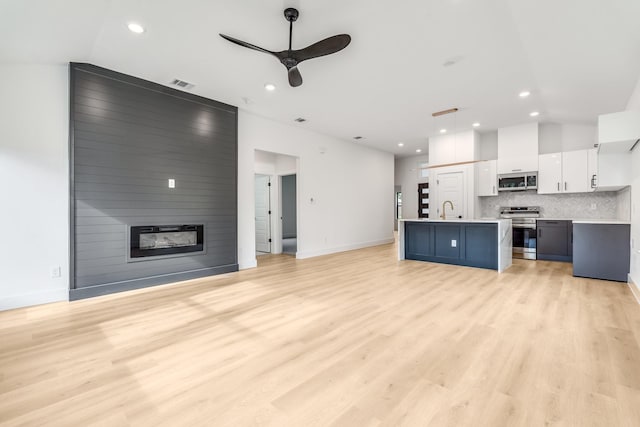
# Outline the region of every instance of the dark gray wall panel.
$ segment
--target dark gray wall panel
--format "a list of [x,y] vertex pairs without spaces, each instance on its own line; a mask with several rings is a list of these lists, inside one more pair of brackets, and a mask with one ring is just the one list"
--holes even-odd
[[[71,64],[72,246],[72,299],[206,275],[237,270],[237,108],[87,64]],[[182,224],[204,224],[206,253],[177,257],[127,262],[128,228],[132,225],[178,225]],[[176,179],[176,189],[168,188],[168,178]]]

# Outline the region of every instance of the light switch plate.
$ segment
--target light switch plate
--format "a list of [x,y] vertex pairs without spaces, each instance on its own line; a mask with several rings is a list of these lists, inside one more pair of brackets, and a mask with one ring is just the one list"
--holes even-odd
[[451,240],[451,247],[457,247],[457,240]]
[[168,178],[168,188],[175,188],[175,179],[170,178],[169,180]]

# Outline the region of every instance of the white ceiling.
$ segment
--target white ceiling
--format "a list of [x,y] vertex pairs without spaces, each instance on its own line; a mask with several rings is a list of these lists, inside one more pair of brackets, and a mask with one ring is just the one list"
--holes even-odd
[[[540,122],[595,123],[599,114],[623,110],[640,74],[640,0],[406,0],[401,2],[361,0],[174,0],[0,0],[0,63],[46,63],[87,62],[164,84],[177,77],[197,85],[191,92],[296,126],[304,127],[354,143],[376,147],[402,156],[415,154],[415,148],[427,148],[426,138],[443,127],[457,131],[469,130],[474,121],[481,122],[480,132],[530,121],[529,111],[540,110]],[[271,50],[284,50],[288,42],[288,24],[281,13],[286,6],[297,6],[302,14],[294,26],[294,48],[300,48],[337,33],[350,33],[353,42],[342,52],[302,63],[299,68],[305,81],[301,87],[289,88],[285,68],[273,57],[231,44],[217,35],[224,33]],[[138,21],[148,30],[140,36],[126,30],[128,21]],[[458,113],[433,119],[432,112],[458,106]],[[277,91],[269,93],[263,89],[266,82],[277,84]],[[519,99],[518,93],[525,88],[533,93],[528,99]],[[299,116],[309,120],[301,125],[292,121]],[[356,134],[366,137],[357,143],[352,138]],[[454,58],[455,65],[442,66]]]

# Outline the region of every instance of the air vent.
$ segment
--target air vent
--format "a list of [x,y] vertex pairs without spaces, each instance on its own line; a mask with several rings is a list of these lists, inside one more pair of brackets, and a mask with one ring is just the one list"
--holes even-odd
[[183,80],[178,79],[174,79],[170,84],[179,88],[186,90],[191,90],[194,86],[194,84],[192,84]]
[[359,136],[354,136],[353,139],[356,140],[360,140],[364,138],[365,137]]
[[301,117],[294,119],[295,122],[301,123],[306,121],[306,119]]

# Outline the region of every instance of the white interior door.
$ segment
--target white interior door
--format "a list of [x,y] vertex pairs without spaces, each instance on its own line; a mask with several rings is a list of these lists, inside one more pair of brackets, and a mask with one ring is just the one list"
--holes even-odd
[[443,204],[446,201],[450,201],[453,205],[453,210],[448,202],[445,206],[446,219],[454,219],[460,217],[465,218],[464,177],[464,173],[460,171],[458,172],[439,173],[437,176],[438,196],[438,214],[436,218],[431,219],[441,219]]
[[256,251],[263,252],[271,252],[271,246],[270,241],[271,237],[270,216],[270,177],[266,175],[255,175],[255,225],[256,247]]

